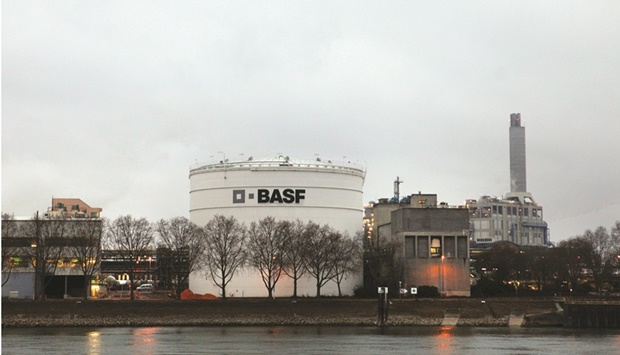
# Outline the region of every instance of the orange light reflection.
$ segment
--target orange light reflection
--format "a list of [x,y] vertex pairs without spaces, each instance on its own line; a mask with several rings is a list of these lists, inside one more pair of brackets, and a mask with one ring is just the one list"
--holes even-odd
[[437,348],[446,349],[450,349],[453,347],[452,340],[453,336],[454,336],[451,331],[452,331],[453,327],[451,326],[442,326],[440,327],[440,331],[437,335],[436,333],[436,338]]

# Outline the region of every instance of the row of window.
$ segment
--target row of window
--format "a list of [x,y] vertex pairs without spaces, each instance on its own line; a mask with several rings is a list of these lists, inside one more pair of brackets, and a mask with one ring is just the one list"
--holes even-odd
[[[522,209],[515,206],[494,206],[490,207],[470,207],[470,213],[471,217],[476,218],[484,218],[488,217],[492,215],[504,215],[504,211],[507,216],[530,216],[530,210],[527,206]],[[542,208],[538,207],[533,207],[535,208],[531,208],[531,217],[542,217]]]
[[447,258],[468,257],[468,238],[464,236],[405,236],[405,257],[410,258],[418,257],[419,258],[438,258],[443,256]]
[[[26,268],[31,266],[30,259],[29,257],[10,257],[9,262],[9,266],[16,268]],[[57,267],[76,267],[80,266],[80,261],[76,258],[63,258],[57,261]],[[48,264],[52,264],[55,260],[48,260]],[[95,263],[95,259],[91,259],[88,263]]]

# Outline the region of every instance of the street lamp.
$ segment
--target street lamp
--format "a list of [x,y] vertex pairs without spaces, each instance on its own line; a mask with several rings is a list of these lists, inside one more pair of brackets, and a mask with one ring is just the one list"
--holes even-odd
[[442,293],[445,291],[444,288],[444,281],[443,266],[445,258],[445,257],[443,254],[441,257],[440,271],[441,281],[441,291]]
[[152,256],[149,256],[148,260],[149,264],[147,279],[147,281],[152,279],[151,276],[150,271],[151,273],[151,268]]

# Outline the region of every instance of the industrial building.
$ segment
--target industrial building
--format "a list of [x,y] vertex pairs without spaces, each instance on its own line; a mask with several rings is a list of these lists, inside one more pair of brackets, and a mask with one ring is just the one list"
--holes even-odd
[[[83,297],[85,292],[84,268],[92,271],[93,280],[96,276],[94,271],[98,269],[101,238],[103,228],[100,216],[101,208],[91,207],[80,199],[53,198],[51,207],[43,214],[36,213],[34,217],[16,217],[3,215],[2,230],[3,258],[7,257],[7,264],[3,263],[2,282],[2,297],[19,298],[35,298],[39,286],[46,298]],[[96,298],[98,291],[98,282],[92,282],[87,296]],[[42,258],[46,259],[46,263],[37,262]]]
[[[302,221],[328,225],[344,234],[352,237],[363,228],[360,219],[362,212],[362,190],[366,170],[360,165],[345,161],[334,162],[317,158],[313,160],[296,160],[280,155],[272,159],[255,159],[251,157],[243,160],[231,161],[225,158],[220,161],[196,165],[190,168],[190,220],[200,226],[205,226],[215,215],[233,216],[246,226],[266,217],[273,217],[277,220]],[[227,287],[227,297],[267,296],[267,292],[257,271],[246,269],[234,277]],[[218,295],[220,291],[202,271],[190,275],[190,289],[196,293],[210,293]],[[293,292],[292,280],[283,275],[276,287],[276,297],[291,296]],[[298,285],[298,295],[314,295],[317,290],[313,280],[302,278]],[[355,286],[362,283],[361,273],[348,278],[342,286],[344,293],[351,294]],[[325,295],[338,293],[332,282],[326,284],[321,293]]]
[[483,196],[477,200],[473,199],[466,200],[466,204],[469,209],[472,232],[471,236],[473,241],[478,244],[492,243],[498,241],[509,241],[519,245],[532,246],[545,246],[550,244],[547,224],[543,218],[543,207],[535,201],[531,193],[527,192],[526,171],[526,158],[525,129],[522,125],[520,113],[512,113],[510,117],[509,139],[510,161],[510,191],[502,198]]
[[387,241],[396,242],[400,247],[395,255],[396,263],[402,267],[402,279],[398,282],[405,290],[415,286],[435,286],[443,296],[470,296],[469,220],[468,210],[463,206],[451,206],[444,202],[438,203],[436,194],[414,194],[398,199],[398,178],[395,184],[395,196],[390,199],[381,199],[377,202],[372,202],[366,207],[364,224],[369,242],[377,244]]

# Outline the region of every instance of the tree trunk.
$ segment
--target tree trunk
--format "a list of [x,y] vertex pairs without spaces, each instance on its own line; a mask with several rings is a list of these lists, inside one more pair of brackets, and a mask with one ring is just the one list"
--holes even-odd
[[293,296],[291,297],[296,298],[297,298],[297,279],[294,279],[294,283]]
[[85,301],[88,300],[89,291],[90,287],[90,279],[89,275],[84,275],[84,292],[85,290],[84,299]]
[[317,287],[316,298],[320,298],[320,292],[321,286],[319,282],[318,281],[316,285]]

